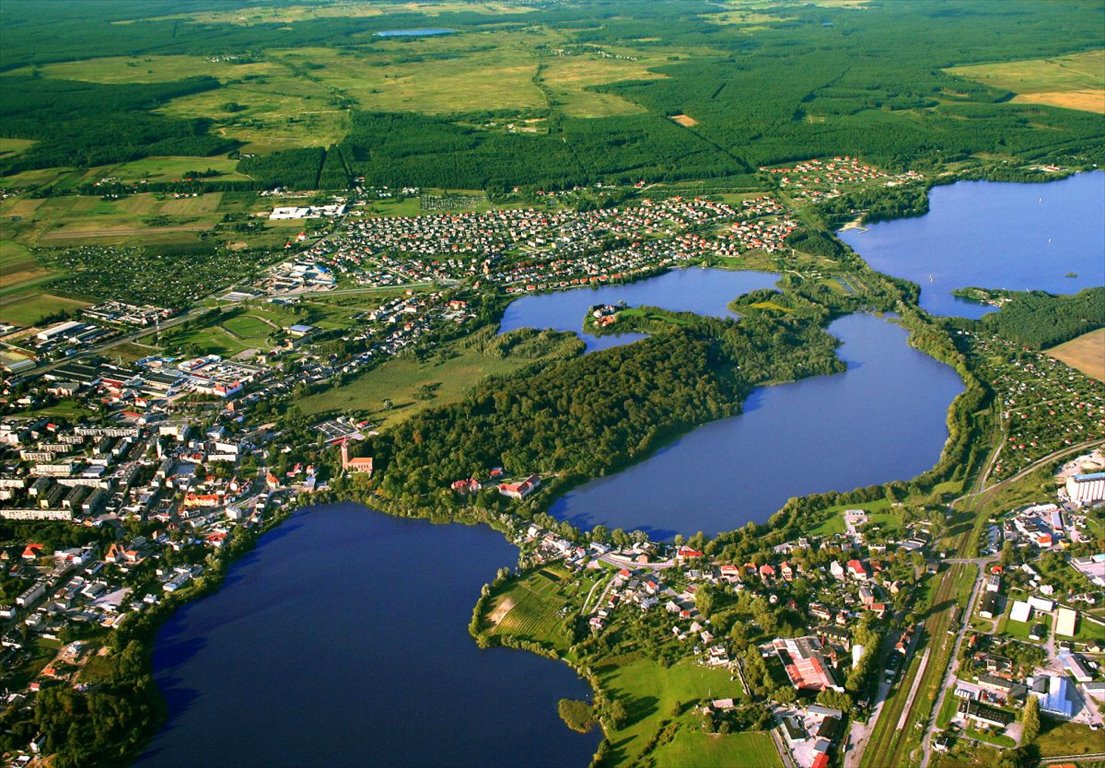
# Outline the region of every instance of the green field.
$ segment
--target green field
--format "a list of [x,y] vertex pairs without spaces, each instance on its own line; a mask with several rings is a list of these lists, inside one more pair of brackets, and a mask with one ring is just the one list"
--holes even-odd
[[674,740],[654,751],[656,764],[660,766],[739,766],[743,768],[784,768],[770,734],[763,732],[740,732],[721,735],[681,730]]
[[[430,407],[435,407],[458,401],[478,383],[487,377],[508,374],[534,362],[531,358],[513,355],[505,357],[485,353],[476,348],[450,345],[444,352],[425,362],[409,357],[393,358],[350,382],[304,398],[299,404],[302,411],[308,415],[332,412],[351,412],[362,413],[386,426],[394,425]],[[417,396],[421,387],[431,388],[433,398],[422,399]],[[391,400],[391,408],[385,408],[385,400]]]
[[17,155],[35,144],[36,140],[0,137],[0,159],[11,156]]
[[4,295],[0,294],[0,321],[22,326],[31,326],[37,323],[41,318],[54,314],[60,310],[71,310],[87,306],[87,302],[80,301],[47,293],[33,292],[35,293],[20,293]]
[[[612,746],[611,764],[635,765],[644,758],[643,751],[652,737],[670,720],[678,723],[674,740],[664,746],[657,754],[669,754],[673,761],[670,765],[688,765],[674,761],[689,754],[705,740],[717,741],[712,750],[720,755],[732,756],[751,743],[757,759],[766,758],[767,751],[755,734],[742,734],[714,737],[695,731],[697,716],[682,711],[705,698],[744,698],[740,683],[732,680],[730,671],[710,668],[688,661],[665,667],[638,654],[611,659],[597,670],[604,690],[613,698],[623,703],[628,713],[628,725],[608,736]],[[777,762],[763,762],[764,766],[775,766]]]
[[[152,55],[148,56],[110,56],[78,61],[47,64],[38,68],[41,76],[53,78],[111,84],[130,83],[150,83],[165,82],[199,76],[214,76],[224,82],[239,79],[245,76],[267,74],[278,68],[274,65],[266,62],[253,62],[243,63],[219,60],[215,57],[180,55]],[[12,75],[27,75],[28,70],[13,70]]]
[[843,512],[848,509],[864,509],[868,514],[867,528],[878,527],[885,531],[900,531],[902,527],[901,514],[890,510],[890,502],[886,499],[880,499],[876,501],[863,504],[846,504],[828,508],[824,511],[827,516],[821,524],[809,531],[811,535],[830,536],[844,533],[846,529],[843,517]]

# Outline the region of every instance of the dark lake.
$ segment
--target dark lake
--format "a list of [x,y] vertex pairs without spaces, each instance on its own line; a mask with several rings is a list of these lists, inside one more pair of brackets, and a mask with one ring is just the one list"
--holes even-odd
[[991,309],[950,295],[953,289],[972,286],[1017,290],[1040,289],[1055,293],[1075,293],[1084,288],[1105,285],[1105,171],[1094,171],[1043,184],[977,182],[959,182],[930,190],[930,212],[924,216],[872,224],[866,232],[847,230],[838,234],[875,269],[922,285],[921,306],[933,314],[978,317]]
[[735,529],[750,521],[763,522],[790,497],[830,490],[846,490],[871,484],[910,478],[935,465],[947,437],[946,412],[964,386],[954,370],[907,345],[907,331],[873,315],[852,315],[833,321],[828,330],[844,342],[838,353],[848,364],[848,372],[755,390],[745,404],[744,414],[701,426],[648,459],[610,477],[593,480],[555,501],[551,514],[586,528],[602,523],[608,527],[640,528],[657,537]]
[[517,550],[491,529],[392,518],[353,503],[302,510],[263,538],[256,549],[233,566],[221,591],[179,610],[158,634],[153,661],[155,676],[170,703],[170,721],[137,763],[144,768],[167,766],[504,766],[586,766],[599,742],[598,732],[583,736],[566,729],[555,710],[560,697],[589,698],[590,689],[568,666],[524,652],[505,649],[479,650],[466,628],[482,584],[493,579],[497,568],[516,564]]
[[381,37],[409,37],[430,36],[454,34],[457,30],[444,28],[414,28],[410,29],[389,30],[376,32],[374,36]]
[[586,311],[595,304],[616,304],[621,300],[632,306],[649,305],[672,311],[688,311],[707,316],[722,317],[736,317],[726,307],[732,300],[753,290],[773,287],[779,278],[778,274],[755,271],[736,271],[693,267],[669,271],[661,275],[634,283],[596,288],[585,287],[553,293],[526,296],[513,301],[505,311],[500,327],[502,333],[525,327],[577,332],[591,351],[623,345],[644,337],[640,334],[634,333],[598,337],[581,332]]

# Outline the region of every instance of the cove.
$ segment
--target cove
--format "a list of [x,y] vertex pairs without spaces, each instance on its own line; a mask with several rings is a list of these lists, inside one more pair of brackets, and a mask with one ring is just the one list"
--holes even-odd
[[925,216],[875,223],[865,232],[850,230],[837,233],[876,270],[916,282],[922,287],[920,305],[930,313],[977,318],[994,309],[950,295],[953,289],[972,286],[1013,290],[1038,289],[1067,295],[1089,287],[1105,285],[1105,171],[1093,171],[1042,184],[971,181],[936,187],[930,191],[930,210]]
[[157,634],[153,661],[155,678],[169,702],[169,721],[136,764],[144,768],[208,765],[449,766],[586,765],[599,744],[600,734],[579,735],[565,728],[556,711],[559,697],[590,698],[590,689],[568,666],[524,652],[501,648],[480,651],[466,629],[482,584],[492,579],[498,567],[515,563],[518,551],[494,530],[389,517],[354,503],[302,509],[260,539],[256,548],[232,566],[220,591],[178,610]]
[[735,271],[712,268],[691,267],[672,271],[634,283],[604,286],[599,288],[578,288],[560,292],[527,296],[517,299],[507,307],[500,325],[500,334],[525,327],[577,332],[585,343],[588,352],[626,344],[645,337],[637,332],[597,337],[582,331],[583,320],[588,309],[595,304],[616,304],[621,300],[632,306],[649,305],[672,311],[687,311],[713,317],[736,317],[726,306],[738,296],[754,290],[774,287],[779,275],[773,273],[754,271]]
[[755,390],[745,403],[743,414],[701,426],[642,462],[612,476],[588,482],[554,502],[551,514],[586,529],[601,523],[609,528],[643,529],[656,539],[703,530],[708,534],[734,529],[750,521],[763,522],[791,497],[831,490],[844,491],[871,484],[909,479],[935,465],[947,437],[946,414],[953,399],[964,389],[954,370],[907,345],[907,331],[873,315],[850,315],[832,322],[828,330],[844,343],[837,353],[849,364],[846,372]]

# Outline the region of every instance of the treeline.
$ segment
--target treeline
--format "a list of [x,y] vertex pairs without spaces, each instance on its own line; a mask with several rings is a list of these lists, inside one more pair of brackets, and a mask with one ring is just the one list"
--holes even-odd
[[195,77],[168,83],[110,85],[24,76],[5,76],[0,103],[0,136],[36,140],[35,144],[22,153],[0,161],[0,174],[9,174],[31,169],[59,166],[87,167],[134,160],[156,155],[181,155],[204,156],[231,151],[238,142],[209,135],[210,119],[177,119],[147,112],[173,99],[218,88],[220,83],[212,77]]
[[999,312],[984,316],[979,322],[984,328],[1015,343],[1034,349],[1050,347],[1074,338],[1082,334],[1105,326],[1105,286],[1084,290],[1072,296],[1057,296],[1041,291],[1003,293],[1010,299]]

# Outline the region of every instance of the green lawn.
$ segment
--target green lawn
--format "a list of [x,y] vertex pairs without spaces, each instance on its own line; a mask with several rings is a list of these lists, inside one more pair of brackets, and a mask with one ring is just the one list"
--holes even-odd
[[[692,712],[682,713],[692,703],[711,698],[731,698],[738,700],[744,696],[739,682],[730,680],[730,671],[708,668],[687,660],[666,668],[638,653],[612,659],[597,670],[603,689],[625,706],[629,716],[627,726],[611,734],[612,752],[610,764],[630,765],[639,762],[644,750],[653,736],[669,721],[675,720],[678,726],[673,740],[663,746],[663,754],[671,754],[671,765],[689,764],[676,762],[679,757],[693,754],[694,747],[710,737],[697,730],[698,718]],[[744,740],[741,734],[721,738],[717,750],[728,755],[734,754]],[[681,715],[674,714],[678,705]]]
[[1103,751],[1103,737],[1101,731],[1092,731],[1088,726],[1065,721],[1056,720],[1046,717],[1041,717],[1041,731],[1036,741],[1042,757],[1065,755],[1095,753]]
[[849,504],[839,505],[827,508],[822,514],[827,515],[821,524],[809,531],[810,535],[827,536],[845,533],[845,526],[843,516],[844,511],[848,509],[864,509],[868,515],[868,522],[865,527],[880,527],[885,531],[896,531],[901,529],[901,518],[899,513],[891,510],[889,499],[880,499],[876,501],[863,504]]
[[682,728],[674,740],[654,751],[657,766],[738,766],[742,768],[782,768],[782,764],[770,734],[763,732],[747,732],[717,735],[688,731]]

